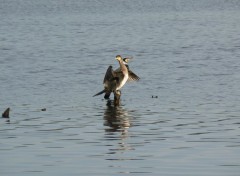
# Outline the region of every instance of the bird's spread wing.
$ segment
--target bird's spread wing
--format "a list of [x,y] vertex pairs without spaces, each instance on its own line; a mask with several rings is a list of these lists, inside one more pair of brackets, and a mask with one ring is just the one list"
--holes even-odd
[[134,73],[130,70],[128,70],[129,75],[128,82],[135,81],[139,81],[140,78]]
[[107,81],[112,80],[114,77],[114,73],[112,67],[113,66],[109,66],[106,72],[103,82],[104,83]]
[[[129,79],[128,77],[128,82],[137,81],[141,80],[140,79],[138,76],[129,69],[128,68]],[[117,69],[113,71],[117,74],[122,74],[121,68],[120,67]]]

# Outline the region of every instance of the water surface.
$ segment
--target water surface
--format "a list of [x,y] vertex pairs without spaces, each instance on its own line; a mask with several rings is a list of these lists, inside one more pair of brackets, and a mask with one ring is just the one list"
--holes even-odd
[[[9,176],[20,175],[175,175],[196,175],[237,176],[240,172],[240,123],[239,119],[240,85],[240,33],[240,1],[206,0],[196,2],[191,0],[161,1],[154,0],[146,1],[106,1],[44,0],[40,1],[20,0],[0,0],[0,63],[1,67],[0,82],[0,110],[11,107],[10,120],[0,119],[0,153],[1,157],[0,174]],[[118,54],[135,57],[129,67],[141,78],[140,82],[128,84],[122,89],[122,99],[120,107],[107,106],[103,96],[91,97],[103,89],[102,80],[108,66],[119,67],[114,57]]]

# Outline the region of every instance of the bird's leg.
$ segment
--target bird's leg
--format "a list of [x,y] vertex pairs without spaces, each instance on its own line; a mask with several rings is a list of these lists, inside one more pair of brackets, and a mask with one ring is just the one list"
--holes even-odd
[[120,90],[116,90],[114,93],[114,104],[115,106],[119,106],[120,104],[121,91]]

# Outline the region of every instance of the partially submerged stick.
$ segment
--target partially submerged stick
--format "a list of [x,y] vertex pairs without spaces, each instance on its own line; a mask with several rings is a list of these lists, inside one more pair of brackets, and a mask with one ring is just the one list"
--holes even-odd
[[5,118],[9,118],[9,116],[10,108],[8,108],[2,113],[2,117]]
[[115,106],[119,106],[120,104],[121,91],[117,90],[114,92],[114,104]]

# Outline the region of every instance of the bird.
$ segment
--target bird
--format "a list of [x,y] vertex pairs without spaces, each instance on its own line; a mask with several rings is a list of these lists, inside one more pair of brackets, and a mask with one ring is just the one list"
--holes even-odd
[[135,80],[139,80],[140,78],[130,70],[129,72],[129,67],[127,64],[129,59],[127,58],[121,59],[123,58],[119,55],[117,55],[116,58],[116,60],[118,60],[120,67],[114,71],[111,65],[108,68],[105,75],[103,82],[104,86],[104,90],[103,90],[93,96],[97,96],[101,94],[105,93],[104,99],[109,99],[110,95],[112,92],[117,93],[115,92],[119,93],[120,89],[125,85],[127,81]]

